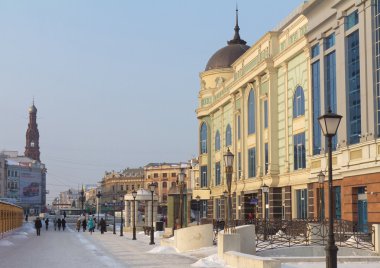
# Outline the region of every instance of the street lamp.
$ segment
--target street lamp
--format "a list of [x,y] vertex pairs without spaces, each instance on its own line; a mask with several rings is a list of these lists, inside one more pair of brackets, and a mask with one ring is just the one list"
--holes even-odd
[[319,117],[318,119],[323,133],[328,140],[328,174],[329,210],[329,226],[328,243],[325,248],[326,254],[326,268],[337,268],[337,253],[338,249],[335,243],[334,233],[333,226],[334,228],[333,215],[333,195],[332,172],[332,138],[335,136],[341,120],[342,116],[334,113],[329,109],[328,113]]
[[200,220],[200,206],[199,205],[200,201],[200,197],[198,194],[196,197],[197,204],[198,216],[197,226],[198,224],[199,226]]
[[82,185],[82,188],[80,192],[81,198],[81,209],[83,215],[84,213],[84,193],[85,195],[84,190]]
[[136,223],[135,216],[135,203],[137,195],[137,193],[134,189],[132,192],[133,200],[134,198],[133,203],[133,239],[131,240],[136,240],[136,228],[135,221]]
[[232,179],[233,167],[234,156],[230,151],[228,147],[226,154],[224,156],[225,169],[226,173],[226,178],[228,194],[228,210],[227,227],[230,227],[230,223],[232,216],[232,209],[231,190]]
[[185,174],[181,171],[178,175],[177,185],[179,186],[180,190],[180,212],[179,210],[180,217],[179,215],[180,221],[180,228],[184,227],[183,226],[183,194],[184,182]]
[[323,217],[322,213],[324,206],[324,200],[322,196],[322,191],[325,178],[325,174],[321,171],[320,171],[317,176],[318,177],[319,189],[319,220],[322,221],[324,217]]
[[120,231],[120,236],[123,236],[123,215],[124,199],[124,195],[122,195],[120,196],[121,204],[121,216]]
[[113,227],[113,234],[116,234],[116,225],[115,227],[116,223],[115,219],[116,217],[116,213],[115,215],[116,209],[115,210],[116,206],[116,199],[114,196],[113,201],[114,218]]
[[100,191],[98,191],[97,195],[96,193],[97,201],[97,212],[98,216],[97,218],[98,228],[99,226],[99,213],[100,207],[99,209],[100,199],[102,195]]
[[152,182],[153,183],[149,184],[149,188],[151,192],[152,203],[151,208],[151,224],[150,241],[150,245],[151,245],[155,244],[154,239],[154,235],[153,218],[153,204],[154,200],[153,199],[153,195],[155,190],[156,184]]
[[264,237],[264,241],[267,240],[267,220],[269,217],[269,208],[267,212],[267,202],[269,190],[269,186],[268,186],[264,183],[261,187],[261,189],[264,194],[264,209],[265,213],[264,220],[264,228],[263,233]]

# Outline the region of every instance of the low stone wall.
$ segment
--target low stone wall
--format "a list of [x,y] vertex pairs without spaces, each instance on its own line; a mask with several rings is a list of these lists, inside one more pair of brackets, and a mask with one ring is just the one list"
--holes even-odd
[[230,266],[235,267],[245,267],[266,268],[281,268],[281,261],[270,258],[263,257],[232,251],[228,251],[223,254],[223,258],[226,263]]

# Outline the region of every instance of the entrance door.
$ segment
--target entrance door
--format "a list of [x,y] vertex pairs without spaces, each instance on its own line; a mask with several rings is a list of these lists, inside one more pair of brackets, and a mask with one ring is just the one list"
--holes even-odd
[[365,192],[365,188],[364,187],[360,187],[358,190],[358,231],[364,232],[368,232],[368,220],[367,201],[367,196]]

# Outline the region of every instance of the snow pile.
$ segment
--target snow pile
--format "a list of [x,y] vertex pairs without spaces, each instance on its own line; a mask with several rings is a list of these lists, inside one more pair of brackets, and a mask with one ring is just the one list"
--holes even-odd
[[12,235],[11,237],[17,239],[26,239],[29,237],[27,235],[21,234],[14,234],[16,235]]
[[145,231],[140,231],[140,232],[137,233],[141,235],[146,233],[143,232]]
[[11,242],[7,240],[0,240],[0,246],[12,246],[15,245]]
[[176,249],[172,247],[162,246],[158,246],[148,251],[147,252],[147,253],[156,254],[173,254],[177,253]]
[[154,237],[157,238],[158,237],[162,237],[164,233],[164,231],[155,231],[154,233]]
[[224,261],[219,258],[217,254],[214,254],[199,260],[190,266],[195,267],[216,267],[214,268],[221,267],[225,267],[226,265]]

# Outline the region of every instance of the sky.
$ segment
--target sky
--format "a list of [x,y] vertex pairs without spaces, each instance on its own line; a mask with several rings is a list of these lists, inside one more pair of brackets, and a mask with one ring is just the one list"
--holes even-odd
[[[48,171],[47,177],[48,203],[61,191],[101,181],[105,171],[119,170],[143,166],[151,162],[184,162],[198,155],[198,126],[195,112],[200,84],[199,75],[214,52],[226,45],[226,41],[232,39],[234,32],[236,1],[222,0],[194,0],[190,1],[160,0],[114,0],[110,1],[94,0],[68,0],[64,1],[38,0],[0,0],[0,150],[16,150],[23,155],[25,148],[25,137],[28,121],[28,109],[34,97],[38,111],[37,118],[40,136],[41,161],[46,164]],[[286,18],[303,1],[297,0],[276,1],[238,0],[240,35],[250,46]]]

